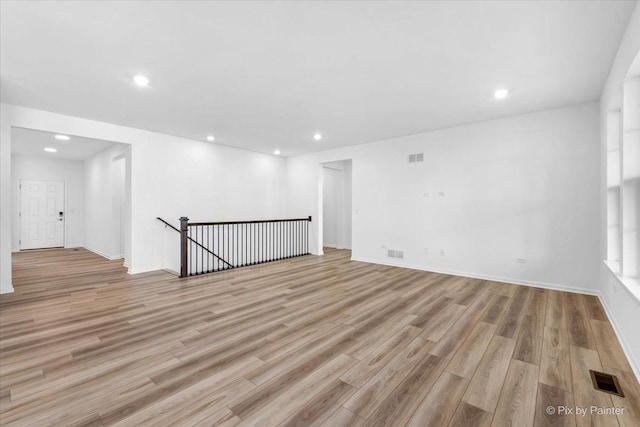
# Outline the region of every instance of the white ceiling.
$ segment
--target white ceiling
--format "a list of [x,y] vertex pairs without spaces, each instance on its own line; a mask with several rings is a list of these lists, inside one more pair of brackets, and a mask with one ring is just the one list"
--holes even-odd
[[[319,2],[189,2],[155,1],[101,2],[93,1],[1,2],[0,41],[1,102],[15,104],[201,140],[213,132],[217,143],[270,153],[278,147],[285,156],[372,141],[598,99],[620,41],[636,1],[583,1]],[[152,84],[144,90],[133,85],[130,78],[139,72],[148,76]],[[504,86],[511,88],[512,96],[502,102],[492,98],[494,89]],[[326,136],[320,144],[312,139],[315,130]]]
[[[11,137],[12,139],[11,150],[13,154],[25,155],[43,157],[51,159],[78,160],[84,160],[104,150],[108,147],[117,143],[106,141],[69,135],[70,139],[66,141],[57,140],[54,133],[22,128],[13,127]],[[56,148],[58,152],[52,153],[43,151],[45,147]]]

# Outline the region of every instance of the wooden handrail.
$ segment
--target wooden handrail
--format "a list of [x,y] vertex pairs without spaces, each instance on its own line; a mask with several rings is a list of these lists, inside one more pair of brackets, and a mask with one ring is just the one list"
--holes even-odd
[[[188,236],[188,240],[194,243],[213,256],[224,263],[225,264],[230,268],[234,268],[234,266],[229,263],[207,248],[192,238]],[[155,218],[179,233],[181,233],[181,231],[163,219],[159,217]]]

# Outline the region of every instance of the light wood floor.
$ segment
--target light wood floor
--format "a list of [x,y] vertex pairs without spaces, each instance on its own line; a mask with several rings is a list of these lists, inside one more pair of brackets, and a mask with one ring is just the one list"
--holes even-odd
[[[14,294],[0,296],[0,424],[5,425],[125,425],[130,426],[267,425],[512,426],[575,425],[640,426],[640,389],[601,306],[595,297],[349,261],[350,252],[327,249],[325,257],[311,256],[182,280],[162,271],[130,277],[117,261],[108,261],[82,249],[22,253],[14,255]],[[620,398],[592,389],[589,368],[617,374],[628,397]],[[546,406],[623,407],[623,415],[547,415]]]

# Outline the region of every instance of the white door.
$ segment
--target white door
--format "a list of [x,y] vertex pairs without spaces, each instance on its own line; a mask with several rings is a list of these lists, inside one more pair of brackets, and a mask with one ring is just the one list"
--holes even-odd
[[20,219],[20,249],[30,249],[60,247],[64,247],[64,182],[32,180],[21,180],[20,185],[21,202]]

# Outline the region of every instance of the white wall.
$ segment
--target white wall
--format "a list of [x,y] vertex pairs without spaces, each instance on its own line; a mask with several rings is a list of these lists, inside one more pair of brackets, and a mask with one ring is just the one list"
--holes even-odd
[[0,104],[0,294],[5,293],[13,292],[11,280],[11,253],[12,245],[11,214],[13,207],[11,199],[11,118],[4,115],[5,109]]
[[[598,176],[599,160],[597,104],[590,103],[552,110],[296,157],[288,158],[287,181],[287,212],[289,216],[312,215],[317,218],[319,213],[321,163],[348,158],[352,158],[353,202],[353,259],[389,263],[437,271],[590,292],[596,292],[598,240],[594,232],[598,226]],[[313,221],[311,231],[312,252],[321,253],[318,237],[322,231],[319,222]],[[399,262],[387,256],[383,246],[404,251],[404,260]],[[424,152],[424,162],[408,164],[408,154]],[[516,263],[516,258],[526,258],[526,264]]]
[[178,269],[176,257],[164,251],[165,242],[169,237],[178,239],[173,230],[166,231],[155,218],[160,216],[176,224],[179,217],[185,215],[194,220],[259,219],[253,217],[275,218],[284,216],[285,188],[285,159],[209,143],[27,108],[3,104],[0,107],[0,240],[0,292],[11,292],[11,242],[4,236],[11,236],[10,215],[12,204],[8,203],[10,192],[10,158],[5,157],[5,152],[10,153],[10,129],[14,126],[131,144],[131,247],[130,272],[134,273],[162,268]]
[[20,194],[19,185],[21,179],[60,181],[65,182],[65,247],[81,247],[84,243],[84,166],[83,162],[12,154],[11,159],[12,163],[11,180],[11,233],[12,251],[19,251],[19,241],[20,219],[18,215],[20,208]]
[[[90,250],[110,259],[125,258],[125,266],[130,262],[126,243],[129,239],[130,209],[130,200],[127,188],[128,178],[124,165],[130,158],[130,146],[125,144],[114,144],[114,145],[93,156],[85,161],[85,202],[86,210],[85,233],[85,247]],[[122,204],[122,214],[120,203]]]
[[345,161],[333,162],[323,164],[323,178],[322,182],[323,192],[323,245],[340,249],[351,249],[352,218],[351,201],[352,196],[351,185],[351,160],[345,160]]
[[640,51],[640,7],[636,5],[601,95],[600,104],[600,121],[601,125],[600,142],[600,179],[599,188],[600,192],[599,207],[600,218],[599,225],[599,256],[597,264],[599,271],[598,291],[613,325],[638,378],[640,378],[640,334],[637,330],[638,319],[640,318],[640,301],[626,288],[603,262],[607,256],[607,186],[606,167],[607,157],[606,136],[607,128],[606,123],[608,111],[616,105],[626,75],[633,61]]
[[[165,268],[179,272],[178,233],[165,227],[158,221],[147,222],[147,218],[161,217],[179,229],[179,217],[186,216],[193,222],[283,218],[285,194],[285,160],[278,157],[211,144],[177,139],[163,143],[162,149],[158,149],[152,144],[133,144],[133,179],[135,215],[134,222],[140,225],[133,232],[133,242],[145,242],[146,253],[134,252],[134,264],[141,265],[146,269]],[[144,262],[136,261],[138,256],[145,256]],[[145,161],[141,168],[139,162],[142,157]],[[135,266],[133,272],[142,271]]]

